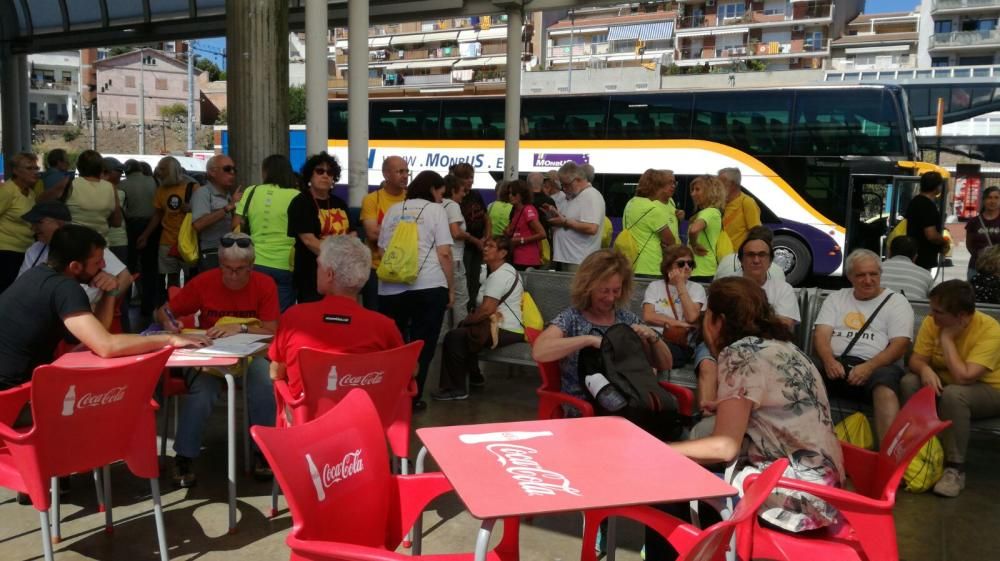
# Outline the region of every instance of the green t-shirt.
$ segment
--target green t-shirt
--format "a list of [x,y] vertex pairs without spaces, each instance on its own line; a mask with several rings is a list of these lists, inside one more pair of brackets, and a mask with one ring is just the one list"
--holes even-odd
[[669,227],[669,217],[676,219],[669,207],[662,203],[645,197],[635,196],[627,203],[623,215],[623,227],[629,230],[635,241],[636,247],[639,252],[633,267],[634,272],[638,274],[660,276],[660,267],[662,259],[662,251],[660,241],[660,233],[663,229]]
[[700,219],[706,222],[706,227],[697,235],[697,243],[709,251],[703,256],[699,256],[696,252],[694,258],[696,266],[691,276],[714,277],[717,267],[717,258],[715,252],[715,247],[722,229],[722,216],[720,211],[713,207],[700,210],[692,220]]
[[671,232],[676,243],[680,243],[678,218],[677,220],[676,207],[672,197],[665,205],[669,212],[667,225]]
[[[255,264],[276,269],[292,271],[294,239],[288,236],[288,205],[301,192],[293,188],[282,188],[276,185],[254,185],[246,189],[236,207],[236,213],[243,217],[244,224],[249,223],[256,256]],[[245,208],[249,199],[250,209]]]
[[493,236],[502,236],[510,221],[510,217],[513,206],[511,203],[502,202],[498,200],[490,204],[488,208],[488,213],[491,223],[491,231]]

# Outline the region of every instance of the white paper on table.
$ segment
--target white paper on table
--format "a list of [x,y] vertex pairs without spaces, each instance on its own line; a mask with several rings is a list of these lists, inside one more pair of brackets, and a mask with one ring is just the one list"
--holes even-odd
[[249,344],[270,339],[273,335],[263,334],[240,333],[221,338],[215,340],[215,343],[223,342],[227,344]]
[[266,343],[261,342],[243,343],[237,343],[227,342],[227,338],[215,340],[212,345],[201,348],[195,348],[179,349],[175,354],[200,356],[222,356],[245,357],[252,355],[267,346]]

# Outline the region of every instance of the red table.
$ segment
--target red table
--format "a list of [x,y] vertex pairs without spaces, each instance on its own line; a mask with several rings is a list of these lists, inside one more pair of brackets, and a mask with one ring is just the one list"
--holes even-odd
[[[205,367],[217,369],[222,373],[227,385],[227,462],[229,521],[230,534],[236,531],[236,462],[235,407],[235,368],[248,357],[224,356],[195,356],[179,353],[175,351],[168,360],[166,367],[171,368]],[[103,368],[130,364],[136,360],[136,356],[130,356],[111,358],[102,358],[89,351],[78,351],[63,354],[53,364],[68,368]],[[249,470],[250,454],[248,435],[244,430],[244,460]],[[247,425],[247,405],[244,401],[244,420]]]
[[622,417],[594,417],[425,428],[416,430],[418,435],[472,515],[484,521],[476,545],[476,560],[484,560],[495,519],[620,506],[678,502],[735,495],[738,491],[719,478]]

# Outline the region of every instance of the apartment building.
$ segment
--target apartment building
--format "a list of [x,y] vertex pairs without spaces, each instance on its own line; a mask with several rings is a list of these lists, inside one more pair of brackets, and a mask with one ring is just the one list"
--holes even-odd
[[80,103],[80,57],[78,51],[62,51],[50,53],[28,55],[29,73],[29,86],[28,93],[29,115],[32,123],[61,124],[77,121]]
[[580,9],[574,11],[545,28],[545,70],[564,70],[570,66],[595,68],[666,64],[672,63],[675,51],[674,32],[677,15],[676,2],[650,2],[639,4],[628,4]]
[[859,15],[847,24],[844,35],[831,41],[831,57],[830,68],[836,70],[887,70],[910,69],[917,67],[920,11]]
[[[374,88],[400,86],[424,88],[430,91],[439,88],[451,90],[469,84],[485,82],[503,82],[506,72],[506,57],[507,19],[505,15],[447,19],[376,26],[370,27],[368,42],[369,74],[369,86]],[[334,42],[329,48],[336,63],[330,83],[331,88],[346,88],[348,53],[348,42],[345,29],[335,29]],[[530,65],[535,57],[532,46],[533,23],[525,26],[526,49],[525,64]]]
[[825,68],[831,55],[831,39],[841,35],[849,22],[862,12],[864,0],[679,0],[678,21],[676,30],[677,52],[675,64],[685,66],[729,64],[735,60],[751,60],[763,62],[769,70]]
[[[144,97],[143,107],[146,121],[161,120],[161,108],[179,103],[186,105],[188,96],[187,60],[179,60],[174,54],[146,48],[95,61],[97,110],[100,119],[114,121],[139,121],[140,95]],[[208,80],[208,73],[195,68],[194,100],[200,99],[200,89]],[[200,118],[199,103],[195,103],[195,115],[196,123]]]
[[923,0],[920,9],[920,40],[919,63],[921,67],[952,66],[967,66],[1000,64],[1000,0]]

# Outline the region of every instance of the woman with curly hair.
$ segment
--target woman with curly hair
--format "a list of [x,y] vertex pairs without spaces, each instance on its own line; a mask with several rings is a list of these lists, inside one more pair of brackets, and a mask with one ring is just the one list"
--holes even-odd
[[688,227],[687,238],[695,256],[696,267],[692,272],[692,280],[699,282],[711,282],[716,272],[718,261],[716,253],[716,244],[722,232],[722,210],[725,205],[726,191],[724,186],[717,176],[703,175],[694,179],[690,186],[690,196],[697,209]]

